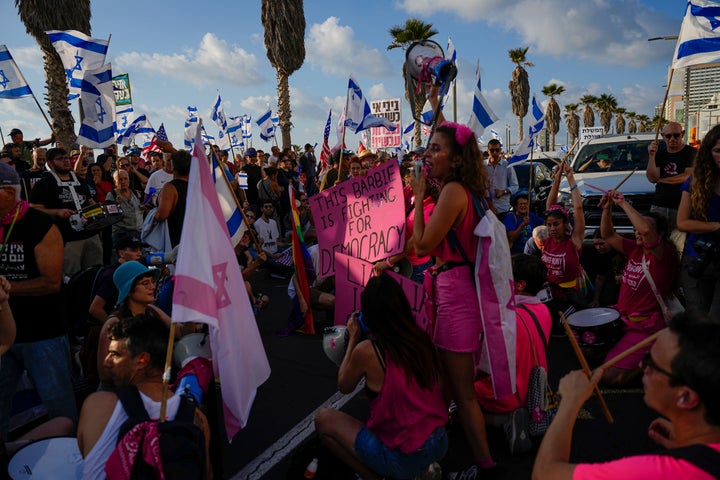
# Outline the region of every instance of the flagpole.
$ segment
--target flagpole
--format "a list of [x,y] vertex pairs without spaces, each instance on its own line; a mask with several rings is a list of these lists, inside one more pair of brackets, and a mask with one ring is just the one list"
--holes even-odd
[[457,97],[456,82],[457,81],[453,80],[453,121],[457,123]]
[[658,140],[663,118],[664,118],[664,113],[669,93],[674,72],[674,68],[671,67],[670,72],[669,78],[667,84],[662,106],[656,127],[655,132],[655,143]]
[[349,87],[346,93],[345,118],[343,121],[343,127],[342,136],[340,144],[340,151],[338,171],[338,177],[335,183],[336,184],[340,182],[343,171],[343,158],[345,142],[346,126],[347,114],[349,107]]
[[159,421],[164,423],[166,414],[169,383],[171,377],[172,361],[172,357],[174,345],[175,327],[175,322],[170,322],[170,330],[167,349],[164,372],[162,378],[163,382],[162,385],[161,404]]
[[0,140],[2,140],[3,148],[7,145],[6,144],[4,140],[4,135],[2,131],[2,129],[0,126]]

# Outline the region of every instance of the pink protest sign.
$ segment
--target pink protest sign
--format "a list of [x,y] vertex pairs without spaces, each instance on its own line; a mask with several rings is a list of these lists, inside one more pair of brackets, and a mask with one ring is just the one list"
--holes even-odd
[[[336,275],[335,280],[336,284],[335,317],[334,321],[335,325],[345,325],[348,317],[351,313],[360,309],[360,297],[366,284],[373,274],[371,263],[340,253],[336,251],[335,256]],[[416,322],[423,330],[432,335],[424,306],[424,286],[389,270],[384,274],[388,274],[400,284],[408,299]]]
[[334,263],[334,251],[370,262],[383,259],[402,251],[405,245],[405,219],[403,191],[399,168],[396,162],[390,161],[372,169],[364,176],[352,178],[313,196],[309,200],[318,236],[319,254],[319,266],[318,277],[327,277],[336,273]]

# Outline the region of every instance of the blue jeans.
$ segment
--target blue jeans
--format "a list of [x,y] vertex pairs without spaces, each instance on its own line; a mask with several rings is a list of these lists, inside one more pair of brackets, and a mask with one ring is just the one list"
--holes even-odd
[[44,405],[47,409],[50,418],[65,416],[77,422],[77,411],[71,377],[71,358],[69,342],[67,336],[61,336],[51,339],[26,343],[19,343],[12,346],[2,357],[0,367],[0,428],[3,438],[7,437],[13,397],[18,383],[23,371],[27,370]]
[[435,429],[422,446],[409,455],[397,450],[389,450],[367,427],[362,427],[355,439],[354,450],[361,462],[380,475],[396,479],[409,479],[416,476],[432,463],[443,458],[448,448],[448,439],[445,428],[442,426]]

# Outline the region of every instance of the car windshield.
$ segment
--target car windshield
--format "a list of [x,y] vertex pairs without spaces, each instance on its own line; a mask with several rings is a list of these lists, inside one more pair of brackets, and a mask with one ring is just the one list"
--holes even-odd
[[[646,170],[648,159],[647,147],[651,140],[637,140],[620,141],[616,143],[606,143],[592,144],[582,147],[572,164],[574,171],[580,173],[627,171],[635,169]],[[661,142],[660,149],[665,148],[664,142]]]
[[[527,188],[529,185],[529,177],[530,167],[529,163],[523,163],[521,164],[513,165],[520,188]],[[534,187],[544,180],[552,180],[551,172],[541,164],[534,164],[533,169],[535,172],[535,177],[533,180]]]

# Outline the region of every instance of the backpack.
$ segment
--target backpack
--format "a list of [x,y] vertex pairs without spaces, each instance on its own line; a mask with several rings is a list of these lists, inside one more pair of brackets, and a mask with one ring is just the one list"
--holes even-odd
[[[531,370],[528,386],[527,407],[530,414],[529,431],[532,436],[544,435],[557,410],[558,404],[553,393],[548,384],[547,371],[539,363],[538,358],[533,344],[531,340],[531,345],[536,364]],[[517,305],[530,315],[534,322],[544,346],[547,350],[547,340],[537,319],[533,312],[522,305]],[[519,317],[528,333],[528,336],[531,338],[530,332],[523,318]]]
[[[159,437],[159,449],[164,479],[173,480],[193,480],[204,479],[206,475],[206,458],[204,433],[201,428],[194,424],[195,408],[193,402],[184,397],[180,397],[180,403],[175,420],[161,422],[150,420],[139,392],[136,387],[123,387],[116,392],[128,418],[121,426],[118,435],[117,445],[111,456],[120,450],[136,452],[129,478],[138,480],[159,478],[155,467],[147,462],[143,444],[133,445],[128,437],[132,436],[132,429],[146,422],[156,424]],[[106,471],[108,480],[116,478],[109,470],[107,462]]]

